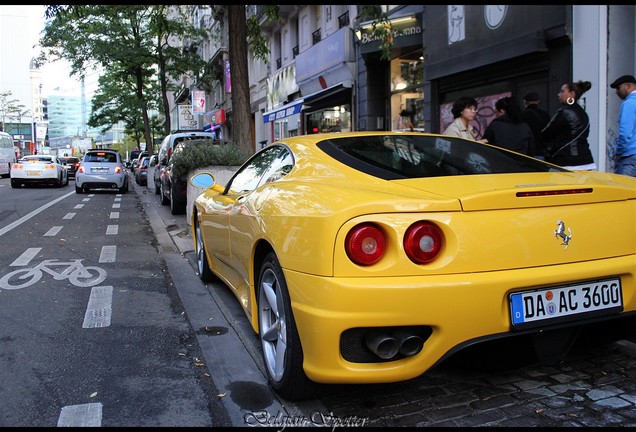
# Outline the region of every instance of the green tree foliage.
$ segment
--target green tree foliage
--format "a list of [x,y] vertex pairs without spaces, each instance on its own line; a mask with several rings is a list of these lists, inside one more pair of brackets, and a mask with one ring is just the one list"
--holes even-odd
[[[167,42],[174,36],[179,40],[190,37],[205,37],[205,35],[188,24],[183,6],[151,5],[112,5],[88,5],[48,6],[46,12],[48,19],[40,44],[45,50],[37,63],[65,58],[71,65],[71,75],[83,78],[88,67],[100,67],[105,71],[106,79],[100,80],[101,94],[97,103],[93,103],[94,108],[107,110],[92,117],[92,127],[107,127],[117,116],[113,111],[120,108],[128,129],[133,130],[142,124],[144,141],[153,143],[149,111],[161,105],[164,121],[164,132],[170,132],[170,119],[167,95],[170,78],[180,77],[185,74],[192,74],[201,69],[202,60],[195,53],[172,46]],[[140,123],[129,111],[135,107],[139,110]],[[117,84],[123,84],[118,91]]]

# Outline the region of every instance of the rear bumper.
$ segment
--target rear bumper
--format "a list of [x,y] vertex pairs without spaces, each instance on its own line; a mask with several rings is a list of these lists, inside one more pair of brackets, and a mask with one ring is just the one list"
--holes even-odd
[[[314,381],[325,383],[370,383],[403,381],[419,376],[452,352],[474,343],[531,333],[558,327],[551,325],[524,331],[512,331],[509,298],[510,293],[536,288],[563,285],[577,281],[598,280],[613,276],[620,276],[624,311],[593,320],[618,319],[636,311],[636,268],[634,255],[606,260],[508,271],[413,277],[335,278],[323,277],[284,270],[291,298],[294,317],[303,347],[305,373]],[[356,363],[345,360],[341,351],[342,335],[347,329],[387,327],[397,326],[427,326],[433,330],[418,355],[393,361],[370,363]],[[583,325],[593,321],[573,317],[571,321],[557,325],[562,328]]]

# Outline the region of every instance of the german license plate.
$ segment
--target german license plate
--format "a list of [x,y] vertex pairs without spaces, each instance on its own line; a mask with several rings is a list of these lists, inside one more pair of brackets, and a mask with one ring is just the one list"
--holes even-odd
[[107,168],[99,167],[94,167],[96,168],[91,168],[91,172],[94,173],[108,173],[109,169],[106,167]]
[[592,281],[564,286],[514,293],[510,295],[511,322],[514,329],[537,327],[547,323],[551,324],[584,317],[600,316],[623,311],[621,283],[619,278],[606,279],[608,280]]
[[29,176],[39,176],[41,175],[41,171],[28,171],[27,174]]

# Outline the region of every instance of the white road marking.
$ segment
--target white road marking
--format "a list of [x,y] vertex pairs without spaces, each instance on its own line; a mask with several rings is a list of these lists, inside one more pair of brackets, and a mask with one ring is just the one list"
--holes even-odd
[[101,252],[100,254],[99,263],[102,263],[115,262],[116,254],[116,246],[111,245],[109,246],[102,246]]
[[110,218],[113,219],[117,219],[119,218],[119,214],[121,213],[118,212],[111,212],[110,214]]
[[112,296],[113,286],[97,286],[92,288],[88,303],[82,328],[98,328],[110,326],[112,311]]
[[68,213],[62,218],[65,219],[71,219],[77,214],[75,213]]
[[107,226],[106,235],[116,235],[118,232],[118,225],[109,225]]
[[83,208],[84,204],[78,204],[73,208],[75,209],[79,209]]
[[44,236],[54,236],[58,234],[63,227],[64,226],[53,226],[46,234],[45,232]]
[[112,206],[112,208],[120,208],[121,205],[118,203],[114,203]]
[[41,250],[43,248],[28,248],[26,251],[10,264],[10,266],[24,266],[28,264]]
[[90,198],[85,198],[81,201],[86,202],[90,201]]
[[63,199],[64,199],[71,195],[75,194],[74,191],[66,194],[44,205],[22,217],[16,221],[8,225],[0,230],[0,236],[11,230],[24,222],[29,219],[55,204]]
[[79,405],[72,405],[63,407],[61,411],[57,426],[60,427],[101,427],[102,419],[102,403],[98,402]]
[[113,200],[116,202],[120,202],[121,200],[121,198],[118,194],[117,197]]

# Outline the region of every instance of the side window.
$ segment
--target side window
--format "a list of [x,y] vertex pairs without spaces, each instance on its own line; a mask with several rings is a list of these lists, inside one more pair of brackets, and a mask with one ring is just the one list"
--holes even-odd
[[249,192],[257,188],[264,174],[270,170],[273,163],[281,151],[281,146],[271,146],[258,154],[238,171],[227,186],[226,191],[232,191],[232,193],[238,193]]

